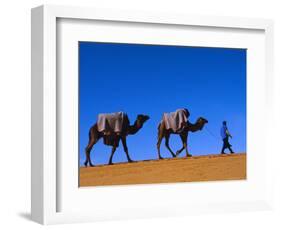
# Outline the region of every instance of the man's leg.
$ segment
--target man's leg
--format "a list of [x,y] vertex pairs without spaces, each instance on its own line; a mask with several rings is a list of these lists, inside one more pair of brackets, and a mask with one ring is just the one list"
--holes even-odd
[[225,154],[225,152],[224,152],[227,146],[226,145],[226,138],[224,138],[223,141],[223,146],[221,152],[221,154]]
[[227,138],[229,137],[225,138],[225,144],[226,148],[228,148],[231,153],[234,153],[231,147],[231,144],[229,142],[229,138]]
[[234,153],[234,152],[230,146],[229,149],[232,154]]
[[228,142],[228,148],[229,150],[233,155],[234,151],[232,149],[230,144]]

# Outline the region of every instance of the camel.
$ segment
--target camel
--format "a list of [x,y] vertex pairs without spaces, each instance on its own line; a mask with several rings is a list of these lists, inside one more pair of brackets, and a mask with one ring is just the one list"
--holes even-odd
[[[158,127],[158,138],[157,145],[158,155],[159,159],[163,159],[163,158],[160,153],[160,147],[162,139],[165,137],[165,144],[170,153],[171,153],[173,157],[177,157],[185,148],[186,152],[186,157],[190,157],[192,156],[188,151],[187,144],[188,132],[195,132],[203,129],[204,125],[209,122],[207,120],[201,117],[199,117],[194,125],[187,121],[183,129],[179,132],[174,132],[174,131],[170,129],[166,129],[165,124],[164,122],[161,122]],[[179,134],[183,144],[183,147],[176,152],[176,154],[172,151],[169,145],[169,139],[171,134]]]
[[91,167],[95,166],[91,163],[90,153],[93,147],[98,141],[99,139],[103,137],[104,139],[104,143],[112,146],[112,149],[110,157],[108,164],[110,165],[113,164],[112,161],[113,156],[116,150],[119,145],[120,139],[122,142],[122,144],[127,157],[128,162],[132,162],[134,161],[130,158],[126,141],[127,136],[136,134],[143,126],[143,125],[149,118],[149,116],[142,114],[138,115],[136,120],[133,125],[130,125],[129,123],[122,128],[121,132],[108,134],[103,132],[99,132],[98,129],[97,123],[96,123],[90,128],[89,133],[89,139],[87,147],[85,148],[86,158],[84,164],[87,168],[88,163]]

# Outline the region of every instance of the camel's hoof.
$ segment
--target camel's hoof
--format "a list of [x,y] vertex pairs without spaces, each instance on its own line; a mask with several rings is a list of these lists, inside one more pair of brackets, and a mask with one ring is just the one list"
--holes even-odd
[[191,154],[187,154],[186,157],[192,157],[192,155]]
[[159,160],[163,160],[164,158],[163,157],[159,157]]
[[178,156],[175,154],[172,155],[174,159],[175,158]]
[[114,163],[110,162],[109,161],[108,165],[114,165]]
[[131,160],[128,160],[129,163],[132,163],[136,161],[129,159]]
[[84,163],[84,166],[87,167],[87,163]]
[[90,164],[90,167],[94,167],[96,165]]

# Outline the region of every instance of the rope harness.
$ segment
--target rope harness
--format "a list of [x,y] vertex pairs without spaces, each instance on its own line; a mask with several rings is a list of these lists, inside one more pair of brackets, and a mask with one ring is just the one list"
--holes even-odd
[[206,126],[205,128],[210,135],[216,140],[220,139],[218,138],[217,137],[217,136],[212,133]]

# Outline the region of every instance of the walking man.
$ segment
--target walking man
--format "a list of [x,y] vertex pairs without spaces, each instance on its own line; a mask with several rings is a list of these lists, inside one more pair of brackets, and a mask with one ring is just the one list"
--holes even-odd
[[232,137],[228,130],[227,126],[226,121],[223,121],[223,124],[221,128],[221,135],[223,142],[223,146],[221,152],[221,154],[225,154],[225,149],[230,149],[228,150],[232,153],[234,153],[231,147],[232,146],[229,142],[229,137],[232,138]]

